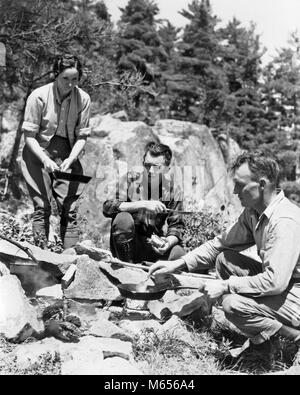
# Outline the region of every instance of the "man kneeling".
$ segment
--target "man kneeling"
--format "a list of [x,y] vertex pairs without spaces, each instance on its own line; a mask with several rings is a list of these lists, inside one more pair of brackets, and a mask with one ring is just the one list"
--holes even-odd
[[[210,299],[216,299],[223,296],[223,308],[228,319],[244,333],[255,344],[263,343],[277,333],[295,342],[300,348],[300,209],[285,197],[283,191],[276,189],[279,170],[277,162],[258,153],[245,153],[238,157],[232,168],[235,186],[234,193],[238,195],[242,205],[245,209],[236,223],[223,234],[207,242],[181,258],[172,262],[159,261],[151,267],[150,272],[172,272],[186,269],[194,271],[215,265],[217,273],[220,279],[206,285],[205,291]],[[261,263],[242,254],[240,252],[256,244]],[[295,358],[300,364],[300,351]]]
[[[121,183],[116,199],[105,201],[103,207],[104,216],[112,218],[110,246],[112,254],[123,261],[132,262],[139,262],[146,261],[155,262],[159,259],[176,259],[184,255],[184,251],[180,244],[182,235],[183,225],[182,216],[175,211],[182,209],[182,192],[179,185],[175,185],[174,180],[169,173],[172,153],[169,147],[165,145],[152,142],[146,146],[143,163],[143,171],[139,173],[129,172]],[[163,228],[166,222],[167,228],[165,238]]]

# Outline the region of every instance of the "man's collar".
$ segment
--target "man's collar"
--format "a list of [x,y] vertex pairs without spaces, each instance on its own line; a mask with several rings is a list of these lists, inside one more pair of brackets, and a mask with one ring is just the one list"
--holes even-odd
[[[279,189],[276,190],[277,194],[271,201],[267,207],[261,215],[259,216],[257,226],[256,224],[256,229],[259,227],[265,217],[269,219],[270,219],[274,211],[277,206],[285,197],[283,190]],[[253,209],[250,210],[254,213],[254,214],[256,218],[258,217],[258,213]]]
[[279,189],[275,191],[277,192],[277,194],[271,201],[265,210],[262,214],[263,215],[265,215],[269,220],[272,215],[276,207],[285,197],[283,190]]

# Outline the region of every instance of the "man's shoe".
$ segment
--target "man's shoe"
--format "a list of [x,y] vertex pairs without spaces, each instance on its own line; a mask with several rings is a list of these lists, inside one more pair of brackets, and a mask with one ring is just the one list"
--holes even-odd
[[118,259],[126,262],[133,263],[134,261],[134,257],[133,240],[128,241],[114,240],[114,244],[116,255]]

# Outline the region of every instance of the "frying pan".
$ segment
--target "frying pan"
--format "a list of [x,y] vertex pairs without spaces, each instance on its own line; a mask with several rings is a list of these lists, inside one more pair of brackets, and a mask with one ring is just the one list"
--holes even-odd
[[162,298],[165,293],[169,290],[190,289],[195,289],[200,290],[200,288],[195,286],[185,287],[187,286],[164,287],[155,285],[153,286],[147,285],[143,282],[139,284],[118,284],[118,288],[121,295],[126,298],[138,300],[157,300]]

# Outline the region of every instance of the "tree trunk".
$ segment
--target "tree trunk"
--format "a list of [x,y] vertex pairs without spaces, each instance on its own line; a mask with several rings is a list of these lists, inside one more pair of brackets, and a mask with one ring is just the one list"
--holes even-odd
[[11,174],[9,182],[9,187],[11,191],[14,198],[20,199],[22,195],[21,190],[19,186],[19,174],[17,166],[17,160],[22,134],[22,126],[24,119],[24,115],[28,96],[30,95],[31,89],[28,89],[27,93],[24,99],[24,103],[21,111],[21,115],[17,130],[16,136],[9,165],[8,169]]

